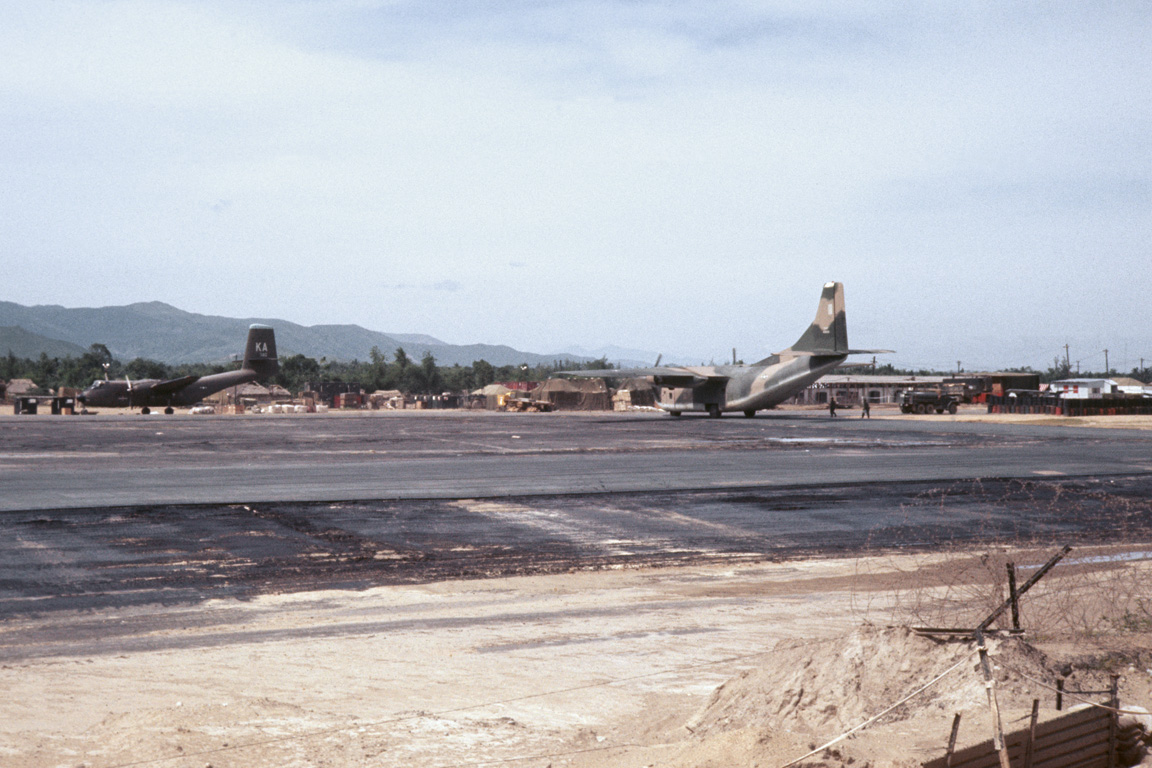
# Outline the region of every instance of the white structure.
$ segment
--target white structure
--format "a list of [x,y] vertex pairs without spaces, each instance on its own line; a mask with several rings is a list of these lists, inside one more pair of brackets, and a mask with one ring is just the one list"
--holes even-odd
[[1048,391],[1057,394],[1066,399],[1096,399],[1120,394],[1119,384],[1111,379],[1076,378],[1050,382]]
[[1119,392],[1132,395],[1143,395],[1152,396],[1152,386],[1145,384],[1137,379],[1126,377],[1117,377],[1114,381],[1117,385]]

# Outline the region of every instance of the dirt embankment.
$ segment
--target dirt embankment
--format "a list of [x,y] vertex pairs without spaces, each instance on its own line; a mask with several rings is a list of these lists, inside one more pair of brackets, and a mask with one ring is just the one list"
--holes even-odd
[[[938,641],[887,626],[943,603],[961,626],[985,610],[1006,556],[1030,563],[1029,555],[1016,553],[876,557],[582,572],[212,600],[200,605],[132,607],[26,617],[0,626],[7,657],[0,669],[0,763],[14,768],[148,766],[446,766],[502,764],[586,768],[625,766],[782,766],[867,720],[947,671],[939,681],[873,724],[807,761],[809,765],[912,765],[942,753],[954,712],[962,712],[961,744],[983,740],[991,733],[984,690],[970,643]],[[1044,640],[1034,648],[1020,639],[989,642],[1006,729],[1019,727],[1036,697],[1050,715],[1054,694],[1042,685],[1064,674],[1068,688],[1106,689],[1110,671],[1119,672],[1122,702],[1147,705],[1152,695],[1152,637],[1142,588],[1152,568],[1110,553],[1093,553],[1061,566],[1029,593],[1024,623]],[[78,630],[93,638],[77,643]]]

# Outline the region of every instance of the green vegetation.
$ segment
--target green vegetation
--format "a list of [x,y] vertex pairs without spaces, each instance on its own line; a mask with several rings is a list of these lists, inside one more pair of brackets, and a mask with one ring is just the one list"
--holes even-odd
[[[541,381],[560,371],[587,368],[612,368],[606,359],[583,363],[555,359],[551,364],[494,366],[483,359],[475,361],[469,366],[439,366],[429,352],[418,362],[414,362],[402,348],[397,348],[390,358],[374,346],[367,361],[329,361],[322,357],[319,361],[299,354],[280,358],[278,375],[271,381],[295,393],[303,390],[308,383],[341,381],[358,385],[367,392],[395,389],[408,394],[436,394],[446,391],[472,390],[497,381]],[[104,344],[94,344],[81,357],[50,358],[44,353],[39,359],[19,358],[11,353],[0,359],[0,380],[28,378],[45,390],[63,387],[83,388],[107,374],[110,379],[166,379],[189,375],[203,375],[238,369],[240,362],[228,366],[200,364],[169,365],[157,361],[139,358],[123,363],[114,359]]]
[[[1008,373],[1037,373],[1041,382],[1048,382],[1070,378],[1114,378],[1120,376],[1125,376],[1148,382],[1152,379],[1152,367],[1134,368],[1128,373],[1121,373],[1114,369],[1109,373],[1087,370],[1078,372],[1059,358],[1055,358],[1052,366],[1043,371],[1038,371],[1029,366],[1004,368],[999,372]],[[899,368],[890,364],[876,365],[872,373],[879,375],[916,376],[958,376],[962,378],[971,374],[964,370],[958,374],[953,370],[943,371],[928,369],[911,369]]]

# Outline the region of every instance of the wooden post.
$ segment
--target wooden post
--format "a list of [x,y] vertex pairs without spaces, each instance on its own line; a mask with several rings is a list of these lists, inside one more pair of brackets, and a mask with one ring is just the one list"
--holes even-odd
[[987,651],[982,630],[977,630],[976,637],[979,647],[979,656],[993,722],[993,745],[999,756],[1000,768],[1011,768],[1006,744],[1004,739],[1001,719],[994,687],[994,681],[987,656]]
[[961,719],[961,713],[955,713],[946,754],[946,768],[951,768],[953,756],[958,735],[958,732]]
[[1016,571],[1014,563],[1008,562],[1006,565],[1007,569],[1009,589],[1010,593],[1012,621],[1012,627],[1015,631],[1020,629],[1019,611],[1016,581]]
[[1063,693],[1065,681],[1065,677],[1058,677],[1056,685],[1057,690],[1056,699],[1056,711],[1062,711]]
[[1034,699],[1032,706],[1028,738],[1026,748],[1024,762],[1024,768],[1032,768],[1034,755],[1036,732],[1038,717],[1039,699]]
[[1117,766],[1119,705],[1118,690],[1118,683],[1119,675],[1112,673],[1111,678],[1109,705],[1111,709],[1109,721],[1108,760],[1107,764],[1108,768],[1113,768]]

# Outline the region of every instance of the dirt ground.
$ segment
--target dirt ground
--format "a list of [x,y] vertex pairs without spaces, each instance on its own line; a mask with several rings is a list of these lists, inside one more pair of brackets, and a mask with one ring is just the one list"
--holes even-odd
[[[806,761],[810,765],[912,765],[942,754],[954,712],[962,712],[961,745],[990,736],[985,694],[970,643],[938,642],[891,626],[951,621],[970,627],[1000,599],[1005,558],[1032,570],[1052,552],[983,550],[969,553],[893,555],[771,563],[741,562],[659,569],[620,569],[311,592],[46,615],[4,622],[0,639],[11,651],[0,669],[0,764],[14,768],[146,766],[577,766],[783,766],[889,706],[951,668],[937,684],[875,725]],[[1152,706],[1152,544],[1074,552],[1025,598],[1023,620],[1030,637],[991,641],[1006,729],[1018,727],[1037,697],[1050,717],[1056,676],[1066,675],[1069,689],[1106,689],[1109,672],[1119,672],[1122,703]],[[47,626],[92,630],[89,641],[57,646],[35,642]]]

